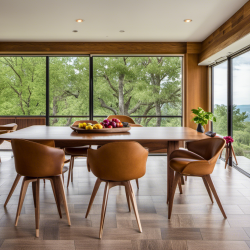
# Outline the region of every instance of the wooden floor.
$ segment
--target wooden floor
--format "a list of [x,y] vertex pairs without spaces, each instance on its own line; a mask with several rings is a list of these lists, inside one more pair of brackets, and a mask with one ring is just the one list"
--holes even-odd
[[250,179],[246,177],[234,169],[224,169],[224,163],[217,164],[212,178],[229,219],[225,220],[216,204],[212,205],[200,178],[189,178],[183,189],[183,194],[176,193],[172,219],[167,220],[166,189],[166,157],[150,156],[148,160],[146,176],[139,180],[141,189],[137,190],[135,181],[132,182],[137,198],[139,212],[142,224],[143,233],[139,233],[135,219],[134,214],[128,212],[124,187],[116,187],[110,190],[104,228],[103,240],[98,240],[99,224],[103,191],[103,183],[98,193],[88,219],[85,219],[85,214],[91,193],[96,179],[92,174],[87,172],[86,160],[80,159],[75,160],[74,177],[74,185],[70,184],[67,194],[72,225],[71,227],[67,226],[66,217],[63,213],[63,218],[59,219],[50,184],[46,182],[45,188],[41,182],[40,205],[41,203],[40,239],[35,238],[35,219],[31,186],[28,191],[19,221],[18,227],[14,227],[14,222],[20,188],[20,184],[5,210],[3,205],[15,177],[14,162],[10,157],[11,152],[5,153],[0,167],[0,250],[5,249],[27,250],[54,249],[62,250],[81,249],[102,249],[109,250],[116,249],[120,250],[137,249],[148,250],[146,249],[213,250],[244,250],[250,248]]

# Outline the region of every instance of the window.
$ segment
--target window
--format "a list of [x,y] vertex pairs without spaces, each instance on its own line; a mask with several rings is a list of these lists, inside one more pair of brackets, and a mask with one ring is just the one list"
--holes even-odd
[[[250,97],[250,52],[246,53],[241,55],[233,59],[233,120],[233,137],[235,141],[233,144],[236,156],[242,156],[250,159]],[[250,173],[250,169],[248,166],[246,171]],[[238,157],[240,161],[241,163],[241,157]],[[242,165],[242,167],[246,164]]]
[[49,89],[50,111],[50,125],[57,126],[63,125],[68,126],[72,124],[75,120],[84,119],[89,119],[89,57],[49,57]]
[[213,101],[214,105],[213,109],[215,117],[218,117],[217,121],[213,123],[213,131],[222,136],[226,136],[227,134],[227,124],[228,126],[227,119],[227,62],[223,62],[223,63],[213,67]]
[[3,116],[45,116],[46,112],[46,62],[45,57],[0,57],[0,115]]
[[[76,120],[83,119],[94,119],[100,121],[110,115],[117,114],[130,116],[138,123],[144,126],[182,126],[182,57],[173,56],[137,57],[126,56],[100,57],[93,57],[93,60],[86,56],[48,56],[40,57],[18,56],[16,57],[0,57],[0,116],[13,116],[15,122],[16,116],[29,116],[30,120],[20,127],[38,124],[44,124],[47,117],[50,125],[57,126],[68,126]],[[40,120],[33,119],[32,116],[41,116]],[[49,99],[49,107],[45,105]]]
[[136,122],[145,126],[181,126],[182,110],[182,57],[127,57],[93,57],[94,75],[94,119],[116,114],[131,116]]

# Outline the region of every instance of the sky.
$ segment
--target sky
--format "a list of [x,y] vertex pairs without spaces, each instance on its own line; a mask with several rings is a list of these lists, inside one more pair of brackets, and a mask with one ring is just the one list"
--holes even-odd
[[[233,59],[233,103],[237,105],[250,105],[250,51],[244,54],[237,57]],[[226,62],[214,67],[214,104],[223,104],[227,105],[227,62]]]

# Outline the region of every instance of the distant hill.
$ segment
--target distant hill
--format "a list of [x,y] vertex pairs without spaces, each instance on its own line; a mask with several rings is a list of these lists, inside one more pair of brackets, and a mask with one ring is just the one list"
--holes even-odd
[[240,109],[240,112],[246,112],[246,113],[248,116],[247,120],[246,118],[245,121],[250,122],[250,105],[237,105],[237,108]]

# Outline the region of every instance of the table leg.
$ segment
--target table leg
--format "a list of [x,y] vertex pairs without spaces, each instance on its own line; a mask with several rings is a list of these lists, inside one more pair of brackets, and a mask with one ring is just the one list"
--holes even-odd
[[170,167],[169,162],[170,164],[170,160],[169,157],[171,153],[175,150],[179,149],[179,141],[168,141],[167,150],[167,203],[168,203],[170,196],[172,188],[173,181],[174,177],[174,172]]

